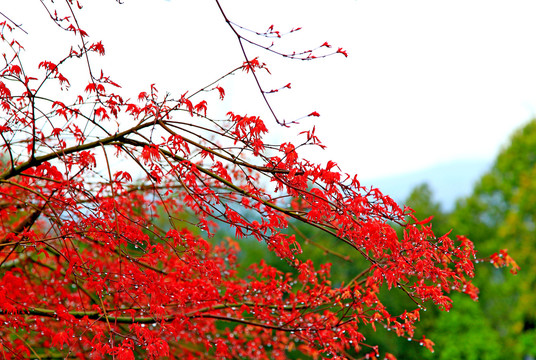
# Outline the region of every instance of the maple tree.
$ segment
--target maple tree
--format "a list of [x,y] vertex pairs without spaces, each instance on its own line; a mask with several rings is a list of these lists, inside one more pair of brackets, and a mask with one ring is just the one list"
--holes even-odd
[[[250,31],[230,21],[217,0],[215,4],[236,37],[245,62],[194,93],[161,94],[154,84],[134,99],[125,98],[111,76],[94,66],[94,58],[105,54],[103,43],[93,40],[76,18],[83,9],[81,1],[68,0],[63,3],[42,2],[52,21],[72,35],[62,59],[41,59],[36,69],[30,65],[17,35],[25,30],[7,18],[0,24],[3,61],[0,82],[2,152],[0,182],[0,351],[5,358],[217,358],[285,359],[294,351],[310,357],[352,358],[395,357],[368,343],[359,328],[380,326],[432,350],[433,341],[414,334],[421,310],[431,302],[447,311],[451,306],[450,291],[464,292],[476,299],[478,291],[470,282],[476,257],[472,243],[465,237],[435,236],[428,220],[420,221],[377,189],[362,187],[357,178],[340,172],[335,162],[319,165],[300,158],[297,151],[304,145],[322,146],[313,129],[301,134],[302,139],[275,145],[263,141],[269,129],[263,119],[231,110],[225,119],[211,118],[209,103],[202,95],[224,98],[226,77],[239,72],[252,77],[276,124],[288,128],[298,121],[281,121],[266,95],[284,89],[264,90],[258,74],[269,69],[259,58],[249,58],[243,45],[247,42],[288,59],[310,60],[347,52],[324,43],[315,49],[291,53],[278,52],[271,43],[265,45],[256,38],[276,41],[284,34],[271,27],[265,32]],[[338,285],[330,281],[330,264],[314,264],[302,255],[302,247],[313,246],[286,231],[291,222],[303,223],[346,243],[348,257],[360,259],[353,277]],[[238,277],[238,239],[249,237],[260,241],[296,271],[288,274],[262,261],[251,266],[247,277]],[[391,313],[378,296],[381,288],[404,292],[415,304],[401,313]],[[213,239],[219,225],[231,228],[235,238]],[[66,64],[86,75],[83,84],[75,83]],[[496,262],[516,266],[505,251],[492,256]],[[404,226],[404,234],[398,237],[391,223]],[[315,110],[308,117],[320,116]]]

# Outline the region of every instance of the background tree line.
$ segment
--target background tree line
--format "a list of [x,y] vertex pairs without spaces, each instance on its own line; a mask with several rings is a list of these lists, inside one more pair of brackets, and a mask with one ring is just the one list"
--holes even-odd
[[[418,219],[433,213],[432,227],[438,236],[454,229],[452,235],[465,235],[474,242],[480,258],[488,257],[501,246],[506,248],[522,269],[517,276],[513,276],[505,269],[490,267],[488,263],[478,267],[474,282],[480,289],[478,302],[474,302],[467,295],[453,294],[454,305],[448,314],[431,305],[421,316],[421,331],[427,334],[435,343],[435,353],[424,351],[414,342],[409,342],[404,338],[386,336],[386,330],[378,327],[376,331],[366,331],[367,339],[379,344],[382,349],[396,354],[399,359],[429,358],[434,359],[532,359],[536,357],[536,332],[535,328],[536,312],[536,270],[535,266],[536,236],[536,120],[533,120],[513,134],[509,143],[499,154],[490,170],[476,183],[470,196],[458,199],[453,211],[446,211],[435,200],[430,186],[425,183],[415,187],[404,203],[415,210]],[[294,223],[288,230],[316,246],[310,247],[306,255],[316,262],[332,262],[338,265],[332,269],[332,281],[339,282],[352,276],[354,269],[359,268],[358,264],[345,260],[348,248],[312,228]],[[295,271],[265,249],[265,244],[243,238],[240,242],[242,271],[246,272],[248,265],[263,259],[271,265],[289,272]],[[407,308],[409,300],[404,294],[384,291],[383,295],[385,304],[395,312]],[[221,236],[226,236],[226,231],[222,229]],[[402,228],[397,229],[402,237]]]

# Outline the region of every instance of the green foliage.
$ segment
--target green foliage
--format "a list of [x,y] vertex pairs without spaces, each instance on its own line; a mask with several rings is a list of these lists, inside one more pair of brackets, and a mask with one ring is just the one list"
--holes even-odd
[[427,354],[426,358],[445,360],[455,359],[464,360],[499,360],[504,358],[501,352],[501,348],[499,335],[497,331],[491,327],[489,321],[478,303],[463,295],[455,294],[453,297],[454,308],[449,313],[443,312],[439,313],[434,328],[429,335],[431,339],[435,342],[435,350],[434,354]]
[[454,296],[454,306],[448,315],[433,310],[428,321],[430,338],[436,343],[436,354],[427,357],[442,359],[490,359],[519,358],[536,355],[536,311],[536,267],[534,254],[536,250],[536,121],[532,121],[512,136],[510,144],[499,155],[490,171],[482,176],[471,195],[458,201],[455,209],[449,214],[443,213],[439,205],[433,201],[433,194],[426,184],[416,187],[405,203],[414,209],[418,218],[430,214],[436,214],[432,222],[434,231],[438,234],[454,229],[455,234],[465,235],[474,242],[481,258],[486,258],[501,248],[505,248],[521,267],[520,275],[513,277],[502,269],[496,269],[485,263],[478,267],[475,283],[480,289],[480,300],[476,303],[463,296]]
[[[492,168],[480,179],[471,195],[458,201],[454,210],[447,214],[435,200],[431,189],[426,183],[415,187],[404,203],[415,211],[415,216],[420,219],[433,214],[432,227],[436,235],[442,235],[454,229],[454,234],[465,235],[474,242],[481,258],[485,258],[504,247],[522,268],[520,274],[514,277],[503,269],[496,269],[488,264],[481,264],[477,270],[478,277],[474,281],[481,291],[479,301],[474,303],[467,295],[453,294],[454,306],[448,314],[440,311],[430,304],[427,312],[421,312],[420,330],[435,342],[435,353],[429,353],[418,346],[418,342],[386,335],[387,331],[382,328],[364,333],[366,337],[379,345],[382,352],[396,353],[399,360],[420,358],[437,359],[482,359],[489,360],[536,356],[536,266],[536,132],[536,121],[532,121],[512,136],[510,145],[501,152]],[[331,272],[334,284],[340,284],[343,278],[348,279],[362,271],[365,265],[341,260],[354,249],[335,240],[311,227],[296,224],[291,226],[291,230],[302,243],[309,243],[306,256],[318,264],[330,262],[338,264]],[[244,238],[240,243],[243,250],[241,257],[242,269],[262,258],[270,264],[290,273],[294,270],[266,249],[264,244]],[[381,291],[384,303],[393,314],[408,307],[408,297],[403,293]],[[402,231],[399,227],[398,232],[401,237]]]
[[510,145],[500,153],[492,169],[483,176],[470,197],[459,202],[452,216],[453,227],[463,232],[472,239],[484,257],[500,247],[506,248],[521,268],[521,273],[513,278],[502,271],[487,268],[484,275],[476,281],[481,290],[482,307],[493,328],[500,332],[502,345],[512,350],[515,358],[534,353],[536,348],[535,343],[528,340],[534,338],[534,324],[536,316],[536,269],[534,255],[536,245],[536,121],[532,121],[513,135]]

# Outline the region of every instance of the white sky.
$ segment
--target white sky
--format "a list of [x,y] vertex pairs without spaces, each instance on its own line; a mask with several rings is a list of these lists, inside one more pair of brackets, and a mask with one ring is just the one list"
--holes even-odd
[[[262,31],[272,24],[282,31],[301,26],[302,30],[283,39],[281,46],[286,49],[299,50],[313,48],[327,41],[348,51],[350,57],[336,56],[312,62],[282,60],[250,48],[251,57],[258,55],[269,67],[273,75],[264,79],[266,89],[281,87],[291,81],[293,89],[270,96],[280,117],[289,120],[317,111],[323,116],[301,122],[308,128],[315,124],[317,134],[328,148],[325,152],[304,153],[306,159],[335,160],[345,172],[356,173],[365,179],[407,172],[458,159],[493,158],[512,132],[536,114],[536,1],[380,0],[220,0],[231,21]],[[113,0],[90,0],[86,6],[86,16],[80,18],[81,26],[95,39],[102,39],[107,51],[103,64],[105,72],[134,96],[154,82],[161,91],[180,93],[197,90],[243,61],[236,39],[223,20],[213,0],[124,0],[125,5],[119,5]],[[54,26],[48,26],[39,0],[0,0],[0,10],[22,25],[31,35],[24,40],[28,51],[37,48],[52,54],[59,35]],[[268,125],[274,122],[249,78],[241,76],[223,84],[229,96],[224,104],[209,103],[209,107],[261,116]],[[278,141],[293,140],[298,129],[288,131],[281,128],[274,133]]]

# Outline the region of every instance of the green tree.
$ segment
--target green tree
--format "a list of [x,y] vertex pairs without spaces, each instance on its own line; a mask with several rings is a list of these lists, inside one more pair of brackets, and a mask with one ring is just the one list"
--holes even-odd
[[[501,340],[498,331],[493,328],[485,313],[481,302],[475,302],[464,296],[453,296],[453,307],[448,314],[432,306],[428,307],[428,312],[421,314],[421,325],[424,333],[428,334],[435,343],[435,354],[424,354],[415,353],[405,344],[395,344],[399,355],[403,353],[398,359],[411,359],[424,357],[432,359],[464,359],[469,360],[484,359],[491,360],[504,358],[505,354],[501,352]],[[426,182],[415,187],[403,204],[410,207],[414,210],[414,214],[418,219],[430,214],[434,215],[431,224],[436,234],[441,235],[450,231],[453,227],[452,214],[443,211],[440,203],[434,200],[434,195],[432,189]],[[465,225],[463,229],[477,227],[478,224]],[[397,231],[402,234],[402,228]],[[459,221],[464,221],[462,216]]]
[[463,296],[453,296],[453,301],[454,305],[452,309],[449,313],[443,312],[435,312],[434,326],[429,333],[431,338],[435,343],[435,348],[436,352],[433,354],[425,354],[426,358],[445,360],[455,359],[464,360],[497,360],[505,358],[501,351],[500,337],[497,331],[493,329],[487,317],[479,303],[467,298]]
[[482,276],[475,280],[481,291],[482,310],[493,327],[501,336],[500,340],[502,349],[508,349],[508,358],[520,358],[527,355],[536,356],[535,308],[536,302],[536,270],[534,256],[536,244],[536,121],[533,120],[514,134],[509,145],[499,155],[492,169],[484,175],[476,186],[472,195],[459,201],[451,217],[452,226],[460,233],[467,235],[474,242],[482,257],[490,256],[495,246],[500,243],[518,263],[522,270],[519,276],[507,279],[504,271],[483,266],[478,269]]

